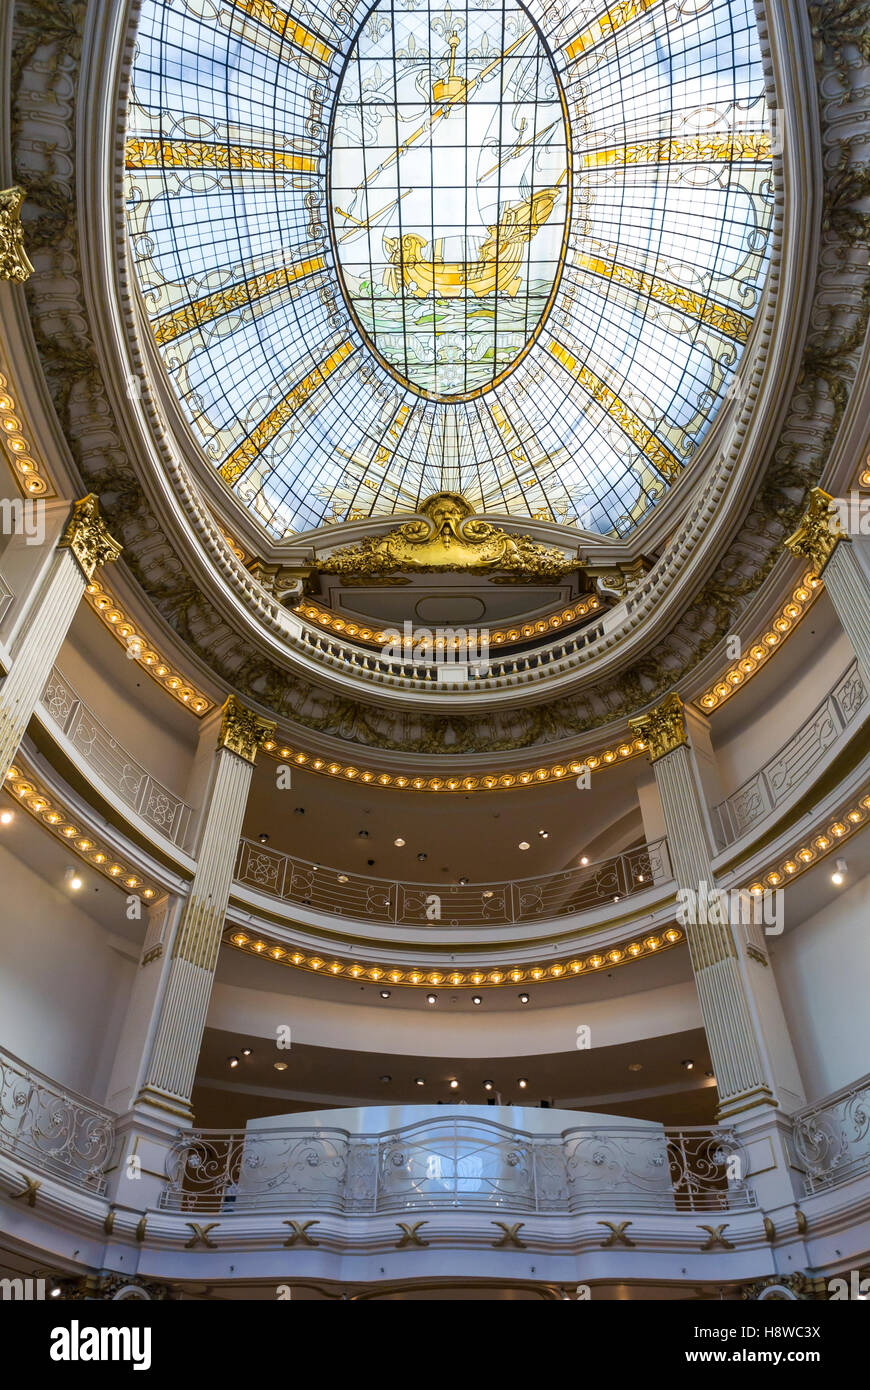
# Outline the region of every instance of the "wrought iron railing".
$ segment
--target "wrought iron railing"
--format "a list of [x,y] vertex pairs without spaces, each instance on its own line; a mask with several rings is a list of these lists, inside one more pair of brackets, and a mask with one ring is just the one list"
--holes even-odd
[[99,777],[150,825],[177,844],[183,844],[192,812],[190,806],[155,779],[109,733],[58,669],[54,668],[43,692],[41,702],[43,709]]
[[442,1207],[552,1213],[590,1210],[733,1211],[755,1206],[755,1195],[744,1179],[729,1174],[745,1171],[735,1136],[729,1129],[674,1129],[621,1126],[583,1126],[550,1135],[530,1134],[480,1117],[427,1118],[381,1134],[353,1135],[339,1128],[299,1126],[246,1132],[204,1131],[181,1134],[167,1160],[167,1182],[160,1205],[171,1210],[232,1213],[256,1210],[327,1210],[350,1214],[370,1214]]
[[808,1194],[836,1186],[870,1170],[870,1074],[819,1102],[797,1112],[792,1116],[794,1148],[799,1165],[803,1170]]
[[111,1112],[43,1075],[10,1053],[0,1050],[0,1151],[19,1159],[25,1164],[55,1176],[92,1193],[101,1193],[105,1188],[104,1172],[113,1154],[116,1120]]
[[855,720],[867,701],[868,693],[856,660],[843,674],[821,704],[797,731],[762,768],[712,811],[714,834],[718,850],[725,849],[785,801],[795,789],[809,785],[813,771],[828,750]]
[[672,879],[666,839],[629,850],[610,858],[539,877],[488,883],[437,885],[373,878],[299,859],[245,838],[241,841],[235,871],[235,881],[272,896],[317,910],[388,923],[425,926],[498,926],[577,913],[620,901]]

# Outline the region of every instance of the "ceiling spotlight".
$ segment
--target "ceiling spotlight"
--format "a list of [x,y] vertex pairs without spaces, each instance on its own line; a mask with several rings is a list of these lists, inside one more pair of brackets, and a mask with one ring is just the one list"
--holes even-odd
[[379,1079],[381,1083],[387,1084],[391,1082],[392,1078],[390,1074],[381,1075]]
[[282,1072],[286,1070],[288,1066],[288,1063],[284,1061],[277,1061],[273,1063],[273,1068],[277,1071]]
[[632,1063],[628,1065],[628,1070],[631,1072],[638,1072],[642,1070],[642,1064],[638,1063]]
[[686,1059],[681,1062],[681,1066],[685,1069],[691,1071],[694,1067],[694,1061],[690,1059]]
[[520,1089],[526,1089],[528,1085],[528,1082],[526,1078],[521,1078],[516,1082]]
[[840,886],[844,883],[847,870],[847,862],[843,859],[836,860],[836,869],[831,875],[831,882],[836,886]]
[[711,1069],[705,1072],[705,1077],[708,1079],[714,1079],[714,1073]]
[[617,904],[620,900],[620,896],[618,895],[614,895],[613,898],[613,902]]
[[51,1298],[56,1298],[60,1296],[62,1291],[60,1287],[53,1287],[50,1294]]
[[548,839],[548,831],[544,829],[539,829],[537,833],[540,838],[544,839]]
[[383,999],[389,999],[391,996],[391,991],[387,990],[380,990],[380,997]]
[[396,837],[393,844],[397,847],[403,847],[406,843],[403,837]]
[[427,1003],[431,1005],[435,1004],[437,999],[437,995],[433,993],[427,994]]
[[451,1089],[457,1089],[459,1086],[459,1081],[455,1078],[450,1080],[449,1085]]
[[72,891],[77,892],[83,887],[83,881],[74,866],[70,866],[65,872],[65,883]]
[[247,1057],[252,1056],[252,1049],[248,1047],[242,1049],[242,1056]]
[[466,886],[469,882],[468,877],[461,877],[458,881],[459,885]]
[[8,810],[4,810],[0,815],[0,824],[7,825],[11,823],[13,819],[13,813]]
[[424,1078],[419,1077],[414,1079],[417,1086],[424,1086],[425,1082]]
[[417,860],[420,862],[425,862],[428,856],[426,852],[421,852],[417,854]]
[[580,866],[586,866],[589,862],[588,857],[584,855],[580,859]]
[[530,847],[529,842],[525,841],[520,841],[517,847],[522,851],[527,851]]
[[294,810],[294,814],[301,815],[305,814],[305,807],[295,807]]
[[494,1086],[493,1080],[484,1080],[483,1085],[484,1089],[488,1091],[492,1090]]
[[360,830],[358,833],[358,837],[364,839],[369,838],[369,832],[366,830]]
[[236,1068],[239,1064],[239,1058],[236,1056],[230,1056],[227,1060],[230,1068]]
[[519,993],[518,997],[521,1004],[526,1004],[530,1001],[530,997],[528,993]]
[[258,839],[260,843],[265,844],[269,841],[269,834],[266,832],[262,832],[258,834]]
[[472,998],[472,1003],[475,1005],[482,1005],[482,997],[479,995],[473,995]]

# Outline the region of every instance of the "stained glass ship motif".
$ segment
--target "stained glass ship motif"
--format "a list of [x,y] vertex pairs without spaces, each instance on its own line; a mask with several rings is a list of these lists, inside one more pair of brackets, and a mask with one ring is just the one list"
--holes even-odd
[[488,234],[475,261],[444,261],[442,257],[442,240],[433,241],[431,256],[424,255],[427,240],[416,232],[407,233],[400,238],[383,237],[384,246],[390,262],[384,273],[383,282],[386,289],[396,294],[401,282],[408,292],[418,297],[434,294],[446,298],[460,297],[469,292],[479,297],[498,292],[514,297],[524,283],[517,270],[524,257],[524,248],[550,216],[560,193],[555,187],[536,191],[523,201],[503,204],[498,224],[487,228]]

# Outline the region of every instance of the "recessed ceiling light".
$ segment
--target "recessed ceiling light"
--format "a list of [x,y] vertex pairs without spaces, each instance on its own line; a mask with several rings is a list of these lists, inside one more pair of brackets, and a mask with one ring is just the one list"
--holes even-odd
[[449,1085],[451,1089],[457,1089],[459,1085],[459,1081],[456,1079],[450,1079]]
[[295,807],[294,810],[294,814],[301,815],[305,814],[305,807]]
[[469,882],[468,877],[461,877],[458,881],[459,885],[466,886]]
[[517,847],[522,851],[527,851],[530,847],[529,842],[525,841],[520,841]]
[[472,996],[472,1003],[475,1005],[482,1005],[482,997],[478,995],[474,995],[476,996]]
[[266,832],[261,832],[258,836],[259,842],[263,844],[267,843],[269,840],[269,834]]
[[13,819],[13,815],[11,811],[5,810],[0,815],[0,823],[7,825],[11,823]]
[[75,892],[79,891],[83,885],[83,881],[74,866],[70,866],[65,872],[65,882],[70,889]]
[[287,1069],[288,1063],[284,1061],[277,1061],[273,1063],[273,1068],[277,1071],[282,1072]]
[[369,832],[364,829],[358,832],[358,837],[364,839],[369,838]]
[[840,886],[844,883],[847,870],[847,862],[843,859],[836,860],[836,869],[831,875],[831,882],[836,886]]
[[628,1070],[632,1072],[638,1072],[642,1070],[642,1064],[638,1063],[632,1063],[628,1065]]
[[437,995],[433,993],[427,994],[427,1003],[431,1005],[435,1004],[437,999]]
[[613,898],[613,902],[617,904],[620,900],[620,896],[618,895],[614,895]]
[[705,1072],[705,1077],[708,1079],[714,1079],[714,1073],[711,1069]]
[[692,1070],[694,1067],[694,1061],[691,1059],[686,1059],[681,1062],[682,1067],[687,1070]]
[[548,838],[548,831],[544,829],[539,829],[537,833],[539,837],[544,839]]
[[494,1084],[492,1080],[484,1080],[483,1085],[485,1090],[489,1091],[493,1089]]
[[415,1078],[415,1084],[418,1086],[424,1086],[425,1082],[424,1078],[417,1077],[419,1078]]
[[389,999],[391,996],[391,991],[387,990],[380,990],[380,997],[383,999]]
[[530,997],[528,993],[521,993],[518,995],[519,1001],[523,1004],[528,1004]]
[[242,1048],[242,1056],[247,1057],[252,1055],[252,1048]]
[[348,882],[348,876],[345,874],[339,874],[337,877],[339,883],[344,883]]
[[239,1064],[239,1058],[236,1056],[231,1056],[227,1058],[228,1064],[231,1068],[236,1068]]
[[524,1089],[528,1087],[528,1081],[524,1078],[519,1078],[517,1084],[519,1088]]
[[417,855],[417,860],[420,862],[425,862],[428,856],[426,852],[419,852]]
[[392,1079],[391,1075],[385,1074],[380,1076],[380,1082],[386,1084],[390,1083]]
[[403,837],[396,837],[393,844],[397,847],[403,847],[406,843]]
[[584,855],[580,859],[580,866],[586,866],[589,862],[588,857]]
[[61,1288],[57,1287],[52,1288],[50,1296],[54,1298],[61,1296]]

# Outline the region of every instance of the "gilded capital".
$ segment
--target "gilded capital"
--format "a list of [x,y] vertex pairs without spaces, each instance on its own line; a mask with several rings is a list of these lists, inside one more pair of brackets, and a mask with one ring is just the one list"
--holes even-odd
[[74,503],[71,515],[60,540],[59,548],[70,548],[88,580],[92,578],[96,569],[100,566],[117,560],[124,548],[110,534],[102,517],[99,501],[95,494],[89,494],[82,499]]
[[225,748],[253,764],[259,747],[275,730],[276,726],[274,722],[263,718],[247,708],[234,696],[229,696],[222,708],[222,719],[218,743],[218,748]]
[[683,745],[689,745],[684,715],[684,707],[682,699],[673,691],[660,704],[645,714],[629,720],[630,727],[647,745],[652,763]]
[[0,190],[0,278],[23,283],[34,273],[34,268],[25,251],[20,216],[21,207],[25,197],[25,190],[18,185],[7,189]]
[[786,546],[795,556],[809,560],[817,574],[821,574],[839,542],[847,538],[841,530],[839,520],[833,507],[833,498],[821,488],[813,488],[810,493],[809,506],[796,532],[785,541]]

